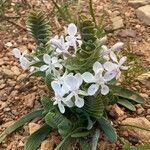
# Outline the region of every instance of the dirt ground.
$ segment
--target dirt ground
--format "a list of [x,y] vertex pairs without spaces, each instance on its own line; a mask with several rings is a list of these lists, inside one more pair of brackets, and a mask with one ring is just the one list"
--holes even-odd
[[[22,70],[17,60],[12,56],[12,48],[17,47],[22,51],[28,50],[31,51],[35,47],[35,43],[31,37],[28,33],[25,26],[25,22],[28,14],[31,9],[39,9],[44,10],[48,17],[51,25],[52,34],[57,33],[63,29],[63,26],[60,26],[60,24],[66,24],[59,17],[54,14],[53,5],[49,2],[45,0],[32,0],[29,2],[30,6],[23,4],[19,9],[21,17],[16,19],[12,18],[17,15],[16,14],[13,6],[17,4],[23,2],[20,0],[14,0],[11,7],[7,10],[5,15],[11,17],[4,20],[0,22],[0,131],[2,131],[18,118],[32,110],[40,107],[39,99],[41,94],[45,92],[46,88],[40,78],[32,78],[27,81],[22,80],[28,75],[28,72]],[[116,113],[114,116],[110,113],[110,116],[116,127],[119,135],[129,141],[133,144],[129,139],[129,135],[119,130],[119,123],[123,120],[129,117],[143,117],[150,121],[150,87],[141,82],[137,80],[138,76],[145,73],[150,71],[150,27],[138,19],[135,12],[137,8],[134,8],[130,6],[127,0],[93,0],[96,17],[97,20],[105,25],[105,30],[107,34],[107,44],[111,46],[114,42],[121,41],[125,43],[125,49],[122,53],[128,55],[128,53],[133,56],[132,61],[130,65],[134,64],[136,67],[132,70],[136,73],[129,73],[127,77],[130,79],[123,79],[123,84],[127,85],[131,89],[138,92],[145,98],[146,104],[144,105],[136,105],[137,111],[133,113],[129,113],[124,109],[117,106],[124,114],[116,117]],[[24,143],[26,139],[29,134],[29,126],[27,123],[24,127],[19,130],[6,139],[4,143],[0,145],[0,150],[23,150]],[[122,149],[122,143],[119,141],[114,144],[106,143],[105,140],[99,142],[98,150],[102,150],[104,149],[111,150],[115,150]],[[88,13],[88,6],[86,0],[81,0],[81,13],[85,14]],[[114,21],[116,17],[119,17],[119,19],[123,23],[119,25],[115,25]],[[31,121],[38,124],[40,122],[37,120]],[[142,140],[139,140],[139,144],[143,144]],[[131,51],[128,51],[129,46]],[[46,150],[45,148],[40,150]],[[117,26],[117,29],[113,29],[116,27]],[[103,147],[100,145],[104,145]],[[150,122],[149,125],[150,128]]]

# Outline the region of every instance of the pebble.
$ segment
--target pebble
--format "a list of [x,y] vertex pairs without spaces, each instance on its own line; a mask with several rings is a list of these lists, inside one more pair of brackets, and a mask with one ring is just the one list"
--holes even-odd
[[5,63],[3,59],[1,57],[0,59],[0,65],[3,65]]
[[30,135],[34,132],[40,128],[40,125],[32,122],[31,123],[30,122],[28,126],[29,128],[29,133]]
[[144,112],[144,108],[142,106],[140,109],[139,107],[136,111],[138,115],[142,114]]
[[22,97],[22,99],[24,103],[24,105],[28,107],[29,108],[33,108],[36,97],[36,93],[34,92],[35,93],[28,94]]
[[22,74],[17,77],[17,81],[20,81],[26,78],[27,76],[27,74]]
[[131,6],[136,9],[137,8],[141,7],[142,6],[150,4],[150,1],[148,0],[129,0],[129,2],[128,2],[130,6]]
[[146,25],[150,25],[150,5],[148,5],[140,7],[136,10],[136,14],[139,19],[140,20],[146,24]]
[[17,76],[21,74],[21,73],[18,67],[17,66],[13,66],[12,68],[11,66],[11,69],[16,76],[17,74]]
[[14,76],[14,73],[10,70],[5,68],[3,69],[2,70],[3,74],[11,78],[15,77]]
[[7,42],[5,45],[5,46],[10,47],[14,46],[13,45],[11,42]]
[[54,150],[54,146],[55,144],[53,139],[48,139],[44,140],[41,144],[40,150]]
[[150,109],[147,109],[147,115],[150,115]]
[[123,20],[120,16],[116,16],[118,17],[115,17],[111,19],[112,23],[113,30],[116,30],[124,27]]
[[9,112],[11,109],[8,107],[7,107],[2,110],[5,112]]
[[136,36],[136,31],[129,29],[125,29],[127,30],[123,30],[117,34],[120,36],[123,37],[128,37],[135,38]]
[[[122,125],[121,130],[126,131],[128,131],[129,135],[135,136],[139,138],[140,138],[140,140],[144,143],[148,143],[146,144],[150,143],[150,132],[148,132],[144,130],[138,129],[140,128],[135,128],[127,126],[123,126]],[[150,129],[150,121],[144,117],[137,117],[135,118],[127,118],[124,120],[123,120],[121,124],[124,124],[135,125],[139,127],[145,128],[146,129]]]

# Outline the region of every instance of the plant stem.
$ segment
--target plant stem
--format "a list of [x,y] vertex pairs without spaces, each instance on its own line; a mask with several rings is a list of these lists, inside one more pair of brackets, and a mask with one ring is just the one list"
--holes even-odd
[[62,17],[67,21],[68,21],[68,20],[65,14],[59,6],[55,1],[56,0],[51,0],[54,5],[57,9]]
[[93,20],[93,21],[95,24],[97,26],[95,17],[93,8],[92,4],[93,4],[92,0],[89,0],[89,4],[90,14]]

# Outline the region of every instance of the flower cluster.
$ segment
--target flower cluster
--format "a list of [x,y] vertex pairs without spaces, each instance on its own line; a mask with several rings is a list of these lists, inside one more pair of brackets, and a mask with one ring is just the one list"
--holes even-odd
[[[81,41],[80,35],[77,35],[77,28],[75,24],[71,23],[68,27],[66,36],[61,35],[60,37],[56,36],[48,42],[53,50],[52,55],[47,54],[43,54],[42,60],[43,64],[37,70],[47,73],[45,75],[52,74],[54,80],[51,82],[51,86],[54,92],[53,102],[54,105],[58,105],[58,107],[61,113],[65,113],[65,106],[70,108],[75,106],[79,108],[83,107],[85,102],[84,97],[87,96],[92,96],[97,93],[101,93],[103,95],[107,95],[109,92],[109,83],[113,80],[117,80],[121,74],[121,70],[125,70],[128,68],[123,65],[128,57],[122,57],[119,61],[115,52],[123,47],[123,43],[119,42],[114,45],[109,49],[104,45],[101,46],[103,50],[100,54],[105,61],[101,64],[101,60],[97,60],[93,65],[93,69],[83,73],[77,72],[70,72],[64,67],[62,62],[72,55],[75,56],[78,49],[82,44],[82,39]],[[25,53],[21,54],[19,50],[15,48],[13,51],[13,53],[17,59],[18,57],[22,68],[25,70],[29,68],[31,62],[25,57],[26,55]],[[74,50],[73,54],[70,53],[69,49]]]

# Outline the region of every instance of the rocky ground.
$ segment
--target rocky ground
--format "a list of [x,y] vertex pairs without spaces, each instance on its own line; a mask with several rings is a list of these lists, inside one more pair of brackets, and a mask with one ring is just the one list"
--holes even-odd
[[[141,130],[136,128],[125,127],[121,127],[120,124],[130,124],[140,126],[144,128],[150,129],[150,4],[149,0],[93,0],[97,20],[103,21],[108,38],[107,43],[111,46],[114,42],[121,41],[125,42],[125,47],[124,54],[129,54],[134,56],[129,65],[134,65],[134,74],[130,73],[126,75],[129,84],[126,84],[127,79],[122,81],[122,82],[130,88],[140,93],[145,99],[146,103],[143,105],[136,105],[137,109],[135,113],[130,113],[123,108],[117,105],[115,105],[109,108],[109,114],[121,138],[117,143],[113,144],[108,143],[105,139],[99,142],[98,147],[99,150],[115,150],[122,149],[122,138],[123,138],[133,144],[139,144],[150,143],[150,132]],[[11,55],[12,48],[17,47],[21,50],[32,50],[34,47],[34,43],[25,28],[25,21],[27,14],[31,8],[21,10],[22,18],[16,19],[13,23],[9,22],[1,22],[0,25],[0,87],[0,131],[2,131],[20,117],[33,109],[40,107],[39,100],[40,95],[46,90],[40,78],[32,78],[27,81],[22,80],[28,75],[28,72],[23,71],[20,67],[18,61]],[[40,122],[34,119],[31,123],[27,124],[17,132],[12,135],[0,146],[0,150],[23,150],[23,148],[26,137],[39,127]],[[42,144],[40,150],[52,150],[54,145],[59,143],[60,140],[56,133],[52,133]],[[37,1],[31,0],[30,5],[35,8],[44,8],[44,10],[51,10],[52,5],[46,1]],[[61,30],[61,28],[57,21],[57,17],[53,17],[52,28],[52,33]],[[81,0],[82,13],[87,13],[87,7],[85,1]],[[10,9],[7,15],[12,16],[14,15],[14,10]],[[13,6],[19,0],[12,3]],[[130,51],[126,50],[130,47]],[[56,25],[58,30],[56,30]]]

